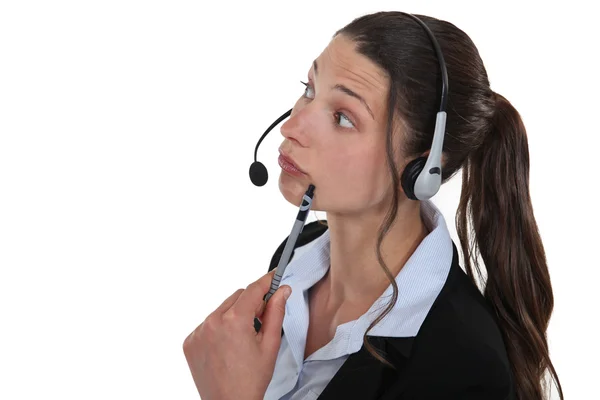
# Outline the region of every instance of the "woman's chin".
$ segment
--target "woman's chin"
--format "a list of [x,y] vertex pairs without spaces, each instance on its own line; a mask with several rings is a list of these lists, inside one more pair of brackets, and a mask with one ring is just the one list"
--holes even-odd
[[[310,183],[304,179],[292,176],[281,170],[278,182],[278,186],[281,193],[285,199],[293,205],[300,206],[303,196],[306,192]],[[313,206],[316,204],[313,201]],[[319,189],[315,189],[315,192]],[[312,207],[311,205],[311,209],[315,209]]]

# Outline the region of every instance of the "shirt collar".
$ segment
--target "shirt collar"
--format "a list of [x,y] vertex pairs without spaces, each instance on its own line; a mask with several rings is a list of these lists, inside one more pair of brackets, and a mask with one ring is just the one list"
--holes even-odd
[[[368,332],[368,336],[407,337],[416,336],[417,332],[446,281],[451,266],[453,254],[452,241],[443,216],[438,208],[429,200],[421,201],[421,215],[425,224],[430,232],[422,241],[395,278],[398,289],[398,298],[392,310]],[[322,235],[305,245],[295,249],[294,256],[284,271],[281,283],[292,286],[292,294],[288,300],[292,309],[297,309],[307,302],[308,298],[306,291],[322,278],[328,272],[330,255],[330,233],[328,228]],[[388,304],[394,291],[391,283],[386,290],[374,303],[368,311],[351,324],[348,340],[348,354],[358,351],[362,345],[364,334],[370,323],[374,321]],[[302,321],[295,322],[308,325],[307,315],[302,315]],[[295,318],[289,314],[285,317]]]

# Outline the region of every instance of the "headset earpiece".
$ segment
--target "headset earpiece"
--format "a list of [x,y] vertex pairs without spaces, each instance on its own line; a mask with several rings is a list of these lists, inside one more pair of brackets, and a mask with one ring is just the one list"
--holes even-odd
[[401,180],[402,187],[405,193],[408,198],[414,200],[418,200],[414,192],[416,180],[423,169],[427,160],[427,157],[418,157],[407,164],[404,170],[402,175]]

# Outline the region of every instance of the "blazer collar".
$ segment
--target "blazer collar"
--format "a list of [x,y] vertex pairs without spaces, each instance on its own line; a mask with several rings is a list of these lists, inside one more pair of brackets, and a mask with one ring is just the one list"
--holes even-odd
[[[368,336],[369,342],[397,369],[394,370],[373,357],[363,345],[359,351],[350,355],[325,388],[318,398],[320,400],[336,400],[341,398],[354,399],[371,399],[380,398],[384,393],[392,388],[395,396],[401,394],[407,382],[405,369],[412,352],[413,344],[415,337],[396,337]],[[453,254],[450,276],[460,267],[458,263],[458,254],[456,246],[452,242]],[[433,305],[439,301],[451,282],[449,277]]]

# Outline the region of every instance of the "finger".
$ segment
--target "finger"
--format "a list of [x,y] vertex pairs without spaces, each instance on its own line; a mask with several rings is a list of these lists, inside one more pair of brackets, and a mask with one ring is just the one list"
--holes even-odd
[[240,315],[246,315],[249,317],[255,317],[260,308],[264,302],[264,297],[268,292],[276,269],[274,269],[248,286],[238,298],[234,305],[229,309]]
[[243,293],[244,289],[238,289],[223,302],[213,313],[214,314],[222,315],[223,314],[229,310],[235,303],[241,294]]
[[259,307],[256,312],[255,316],[258,318],[260,318],[264,312],[264,311],[266,307],[266,301],[263,300],[260,304]]
[[281,338],[281,331],[285,314],[285,307],[287,299],[285,298],[284,293],[285,289],[289,288],[291,292],[291,286],[285,285],[280,287],[279,287],[267,304],[265,311],[261,319],[262,325],[260,330],[257,335],[268,349],[266,350],[266,354],[270,354],[270,350],[275,350],[272,348],[279,347]]

